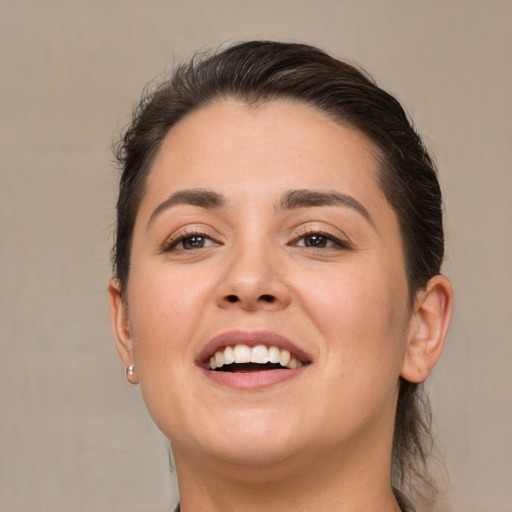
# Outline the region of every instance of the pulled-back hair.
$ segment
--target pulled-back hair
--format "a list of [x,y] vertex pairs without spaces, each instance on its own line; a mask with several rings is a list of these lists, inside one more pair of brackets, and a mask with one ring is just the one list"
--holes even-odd
[[[218,99],[231,98],[253,105],[277,99],[289,99],[310,105],[325,113],[341,125],[358,130],[374,143],[379,161],[379,184],[398,218],[405,255],[405,264],[411,304],[416,292],[427,284],[430,278],[440,273],[444,250],[442,198],[434,164],[420,138],[398,101],[388,93],[378,87],[366,73],[315,48],[307,45],[262,41],[255,41],[236,44],[218,53],[194,58],[191,62],[178,66],[170,78],[144,97],[135,111],[131,124],[116,148],[116,155],[122,171],[117,209],[117,229],[113,257],[114,272],[124,293],[129,281],[131,243],[136,215],[154,158],[169,130],[190,113]],[[429,404],[421,385],[401,379],[395,422],[392,461],[393,485],[412,491],[411,481],[418,477],[425,483],[428,479],[426,460],[432,446]]]

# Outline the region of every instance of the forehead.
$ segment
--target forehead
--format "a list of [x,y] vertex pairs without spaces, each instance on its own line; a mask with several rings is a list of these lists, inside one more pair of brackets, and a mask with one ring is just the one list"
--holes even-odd
[[253,106],[234,100],[222,100],[210,104],[190,114],[173,127],[167,135],[153,163],[147,186],[148,193],[153,188],[162,188],[164,182],[169,186],[181,187],[204,186],[212,184],[221,187],[296,187],[298,179],[303,187],[332,186],[374,188],[377,184],[378,162],[376,157],[377,149],[366,137],[356,130],[342,125],[314,107],[292,101],[276,100]]

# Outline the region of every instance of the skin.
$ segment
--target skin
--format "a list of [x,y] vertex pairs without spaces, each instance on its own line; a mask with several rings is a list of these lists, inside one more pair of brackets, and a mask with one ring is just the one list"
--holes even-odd
[[[445,277],[435,276],[410,305],[402,244],[397,218],[378,185],[375,149],[362,134],[336,123],[316,109],[292,102],[273,101],[254,108],[230,99],[211,104],[187,116],[169,132],[153,165],[135,223],[129,281],[123,298],[118,280],[112,280],[109,287],[113,325],[118,351],[125,365],[135,364],[134,384],[139,381],[149,413],[173,446],[183,511],[272,510],[398,511],[390,486],[391,449],[399,376],[418,383],[426,379],[439,358],[451,313],[452,291]],[[271,331],[287,338],[307,354],[311,364],[286,381],[262,388],[242,390],[219,384],[206,377],[197,364],[197,356],[211,338],[230,330]],[[368,217],[349,204],[277,208],[284,195],[294,189],[341,194],[353,198],[366,209]],[[186,203],[157,208],[175,192],[201,188],[220,194],[226,199],[222,207],[206,208]],[[180,237],[202,233],[205,246],[191,249],[189,238],[179,243]],[[308,247],[319,232],[326,246]]]

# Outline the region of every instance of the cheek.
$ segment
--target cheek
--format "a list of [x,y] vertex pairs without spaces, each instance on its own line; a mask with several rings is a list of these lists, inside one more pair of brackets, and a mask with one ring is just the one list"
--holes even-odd
[[379,266],[366,265],[363,269],[353,268],[347,271],[329,272],[327,276],[317,275],[303,282],[303,306],[314,325],[314,329],[329,341],[327,357],[340,366],[342,372],[360,371],[362,367],[371,368],[396,369],[401,363],[401,355],[404,345],[407,321],[407,295],[403,284],[405,280],[401,273],[390,275],[382,272]]
[[187,274],[171,272],[165,269],[149,267],[134,275],[129,289],[130,327],[133,341],[135,358],[141,373],[141,384],[143,384],[145,374],[154,375],[160,371],[167,373],[177,371],[182,365],[174,364],[186,358],[190,340],[204,310],[205,286],[198,286],[196,282],[201,282],[201,276],[195,276],[192,281]]

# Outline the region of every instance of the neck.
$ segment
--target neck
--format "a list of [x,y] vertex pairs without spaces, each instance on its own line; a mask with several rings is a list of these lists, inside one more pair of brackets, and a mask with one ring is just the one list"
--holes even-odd
[[174,452],[180,492],[182,512],[224,512],[231,511],[258,512],[272,510],[283,512],[303,512],[321,510],[332,510],[338,512],[399,512],[400,508],[392,492],[388,457],[376,457],[374,453],[363,459],[357,449],[353,456],[345,450],[343,454],[332,453],[313,456],[306,454],[273,464],[252,466],[222,462],[204,456],[197,460],[185,456],[180,450],[175,448]]

